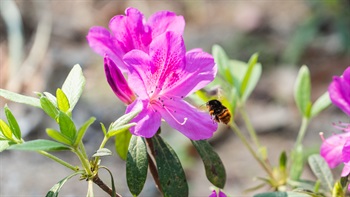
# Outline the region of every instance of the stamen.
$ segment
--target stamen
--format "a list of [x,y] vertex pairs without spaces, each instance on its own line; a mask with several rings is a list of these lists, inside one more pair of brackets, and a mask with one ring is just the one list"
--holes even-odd
[[183,125],[186,123],[187,119],[186,117],[185,117],[183,122],[179,122],[176,118],[177,117],[173,117],[175,116],[170,112],[168,108],[163,105],[163,107],[168,113],[178,124]]
[[323,142],[325,142],[324,134],[325,133],[321,132],[319,134]]

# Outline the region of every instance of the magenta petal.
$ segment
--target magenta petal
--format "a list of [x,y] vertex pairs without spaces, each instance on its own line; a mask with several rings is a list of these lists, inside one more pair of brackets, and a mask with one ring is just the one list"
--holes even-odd
[[333,80],[328,89],[332,103],[338,107],[343,111],[350,116],[350,67],[348,67],[345,71],[343,76],[339,77],[335,76]]
[[135,122],[138,124],[135,126],[130,128],[130,132],[134,135],[149,138],[155,135],[161,124],[161,117],[159,113],[154,111],[149,104],[149,100],[141,100],[137,99],[132,104],[128,106],[125,113],[129,113],[131,111],[139,105],[142,105],[143,107],[142,111],[130,122]]
[[206,112],[202,112],[197,109],[185,101],[181,100],[175,100],[168,100],[164,103],[166,107],[162,107],[156,108],[161,114],[165,121],[173,128],[179,131],[183,134],[190,139],[194,140],[198,140],[207,139],[213,136],[213,133],[217,130],[218,124],[212,120],[210,115]]
[[150,58],[147,54],[142,51],[138,50],[132,50],[125,55],[124,58],[125,63],[128,65],[129,72],[128,81],[130,86],[138,96],[141,99],[146,99],[149,97],[148,94],[152,89],[153,86],[150,84],[156,83],[156,82],[152,80],[150,70],[151,66],[151,62]]
[[344,166],[342,171],[341,176],[344,177],[350,174],[350,162],[346,162],[348,163],[344,163]]
[[213,190],[211,194],[210,193],[209,197],[217,197],[217,194],[215,190]]
[[325,159],[329,166],[332,168],[336,167],[338,165],[343,162],[342,157],[342,150],[345,143],[348,137],[349,138],[350,137],[350,133],[348,132],[346,133],[333,135],[327,139],[322,143],[320,152],[321,156]]
[[219,197],[227,197],[226,194],[221,191],[219,191]]
[[120,48],[118,43],[110,34],[108,30],[102,27],[92,27],[89,31],[88,35],[86,37],[88,42],[90,46],[94,51],[102,56],[108,55],[110,59],[112,59],[117,66],[124,71],[126,69],[125,66],[124,61],[123,63],[122,58],[125,53],[118,48]]
[[135,96],[133,92],[128,85],[121,71],[120,70],[114,63],[111,59],[109,59],[107,55],[106,55],[104,59],[104,65],[106,77],[109,84],[116,95],[120,100],[126,104],[128,104],[132,103],[135,98]]
[[128,8],[125,12],[126,16],[120,15],[115,16],[110,20],[109,27],[112,31],[116,39],[122,43],[122,49],[127,52],[133,49],[140,49],[147,52],[147,46],[152,41],[151,33],[148,27],[144,26],[145,20],[143,15],[140,11],[135,8]]
[[343,162],[345,163],[350,162],[350,137],[346,142],[342,150],[342,154]]
[[176,16],[176,14],[172,12],[166,11],[160,11],[150,16],[150,17],[147,23],[150,27],[152,30],[152,37],[154,38],[167,31],[172,31],[182,35],[184,30],[185,24],[185,22],[183,16]]
[[185,97],[200,89],[204,87],[212,81],[213,81],[216,75],[217,71],[217,67],[212,56],[209,54],[197,49],[187,52],[186,57],[186,66],[184,70],[181,78],[172,89],[171,92],[181,92]]

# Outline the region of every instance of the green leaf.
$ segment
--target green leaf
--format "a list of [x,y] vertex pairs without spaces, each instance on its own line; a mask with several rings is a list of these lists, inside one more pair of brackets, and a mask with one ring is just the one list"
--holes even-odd
[[55,106],[47,97],[43,96],[42,95],[40,99],[41,107],[46,113],[48,115],[53,119],[56,121],[57,121],[56,119],[59,113],[58,109]]
[[102,166],[101,168],[103,168],[109,172],[107,173],[109,173],[111,178],[112,192],[112,196],[110,197],[116,197],[116,191],[115,187],[114,180],[113,176],[111,172],[108,168]]
[[345,197],[344,194],[343,188],[340,182],[341,181],[337,181],[334,186],[332,190],[332,197]]
[[88,128],[96,119],[95,117],[92,117],[84,123],[80,128],[78,131],[76,139],[74,143],[74,146],[78,146],[79,144],[82,140]]
[[59,88],[58,88],[56,92],[57,101],[57,105],[58,109],[66,113],[69,109],[70,107],[68,99],[64,92]]
[[128,131],[130,127],[134,126],[138,123],[132,122],[134,123],[125,124],[127,125],[118,126],[114,127],[113,130],[108,131],[107,136],[107,137],[111,137],[123,132]]
[[107,132],[105,127],[103,123],[100,123],[101,127],[102,130],[105,136],[107,135]]
[[12,137],[12,132],[8,124],[2,120],[0,118],[0,130],[4,136],[5,137],[8,139],[12,139],[10,140],[14,139]]
[[130,141],[130,140],[132,136],[129,130],[125,130],[124,132],[117,133],[115,136],[115,148],[117,153],[120,157],[121,159],[125,160],[127,159],[128,149]]
[[311,155],[308,159],[309,164],[312,170],[321,183],[321,185],[324,189],[328,189],[331,192],[334,184],[334,181],[332,173],[324,159],[319,155],[317,154],[313,154],[315,155]]
[[242,102],[244,102],[248,99],[252,92],[255,88],[261,76],[262,70],[262,65],[259,63],[257,63],[253,69],[249,80],[243,93],[241,97]]
[[285,192],[265,192],[267,193],[263,193],[255,195],[253,196],[255,197],[288,197],[288,194]]
[[85,78],[83,75],[82,69],[81,69],[80,65],[76,64],[72,69],[66,79],[62,87],[63,92],[64,92],[68,99],[70,107],[70,110],[71,112],[77,103],[82,93],[86,83]]
[[226,174],[224,166],[218,154],[214,151],[212,147],[206,140],[202,140],[196,141],[191,140],[192,143],[201,157],[203,162],[208,180],[215,186],[222,189],[225,185],[226,179]]
[[98,149],[94,155],[91,157],[97,157],[108,156],[112,155],[112,153],[109,149],[105,148],[100,148],[102,149]]
[[134,196],[138,196],[142,190],[144,186],[145,181],[146,181],[148,166],[148,162],[146,145],[142,137],[136,136],[132,136],[130,141],[130,145],[129,145],[126,163],[126,169],[127,183],[130,191]]
[[279,168],[281,172],[285,172],[286,171],[287,159],[287,155],[285,151],[283,151],[280,156],[279,161]]
[[0,153],[5,150],[10,146],[10,142],[6,140],[2,140],[1,142],[0,140]]
[[248,63],[248,68],[245,74],[241,84],[240,91],[240,95],[244,95],[245,92],[251,79],[252,74],[255,67],[257,65],[258,55],[257,53],[256,53],[252,55]]
[[141,112],[142,108],[142,107],[140,104],[133,109],[134,110],[130,112],[126,114],[125,114],[118,119],[110,125],[109,129],[107,130],[111,131],[119,129],[117,128],[119,127],[127,124],[135,117]]
[[330,99],[328,91],[326,92],[318,98],[312,106],[311,111],[311,117],[315,117],[317,115],[322,111],[332,104],[332,103]]
[[179,159],[174,151],[159,135],[155,135],[152,139],[153,145],[153,152],[155,153],[155,157],[156,161],[160,184],[165,197],[171,197],[188,196],[188,187],[186,178],[185,173],[183,169]]
[[291,161],[290,178],[293,180],[299,180],[300,177],[302,173],[304,164],[303,155],[303,146],[301,145],[299,145],[292,151],[291,156]]
[[312,104],[310,98],[311,92],[311,88],[310,75],[308,67],[304,65],[300,68],[296,81],[294,88],[294,96],[296,104],[299,110],[303,116],[309,118],[310,116],[310,112]]
[[43,92],[43,93],[55,107],[59,107],[57,105],[57,100],[55,96],[48,92]]
[[8,90],[0,89],[0,96],[1,96],[11,101],[24,104],[30,105],[36,107],[41,108],[40,100],[36,98],[32,97],[26,96],[9,91]]
[[75,125],[72,119],[66,114],[62,112],[59,112],[59,125],[61,133],[68,138],[71,142],[72,145],[75,141],[77,133]]
[[79,174],[82,174],[82,171],[77,171],[79,172],[76,172],[66,177],[53,186],[46,195],[46,197],[58,197],[59,192],[62,187],[66,182],[66,181],[75,176]]
[[227,55],[222,47],[218,45],[214,45],[212,48],[212,54],[217,65],[218,69],[218,74],[223,78],[230,84],[233,84],[233,79],[229,70],[230,66],[229,65],[229,59]]
[[60,132],[53,129],[48,128],[47,130],[46,128],[46,132],[48,136],[57,141],[68,145],[72,145],[72,142],[65,136]]
[[20,144],[13,145],[8,148],[11,149],[16,150],[35,151],[51,151],[68,150],[69,148],[69,147],[60,143],[53,141],[41,139],[37,139],[39,140],[34,140],[30,141]]
[[16,138],[20,140],[21,138],[21,133],[20,128],[17,122],[17,121],[10,110],[6,104],[5,109],[5,113],[11,130],[13,134]]

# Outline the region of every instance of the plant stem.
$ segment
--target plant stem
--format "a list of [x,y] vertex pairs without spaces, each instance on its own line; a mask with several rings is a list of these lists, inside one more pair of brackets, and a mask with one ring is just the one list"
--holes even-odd
[[295,144],[295,148],[302,144],[303,139],[305,135],[309,122],[310,119],[306,117],[303,117],[302,122],[300,129],[298,133],[297,139]]
[[239,109],[248,131],[252,140],[259,150],[261,147],[261,145],[258,138],[255,130],[254,127],[253,127],[249,117],[247,113],[245,105],[242,105]]
[[110,195],[111,196],[121,197],[122,196],[118,194],[113,192],[113,190],[106,185],[99,177],[97,173],[93,178],[92,181],[97,185],[104,191]]
[[274,176],[271,169],[270,168],[256,153],[250,145],[249,143],[238,127],[234,121],[233,120],[230,124],[231,127],[235,133],[240,139],[243,143],[248,149],[249,151],[262,167],[271,178],[274,178]]
[[53,155],[45,151],[39,151],[37,152],[57,162],[58,163],[59,163],[68,168],[76,172],[79,171],[79,167],[75,166],[72,165]]
[[145,138],[146,140],[146,142],[150,150],[152,157],[149,155],[151,154],[147,153],[148,160],[150,171],[152,175],[155,182],[155,184],[157,188],[160,192],[162,194],[163,194],[161,185],[160,184],[159,176],[157,170],[156,164],[155,164],[153,159],[152,158],[153,157],[154,158],[156,154],[155,155],[153,143],[152,140],[152,138]]
[[81,162],[86,172],[89,177],[93,175],[93,172],[91,170],[91,166],[88,160],[84,155],[79,149],[74,149],[73,152],[77,155]]

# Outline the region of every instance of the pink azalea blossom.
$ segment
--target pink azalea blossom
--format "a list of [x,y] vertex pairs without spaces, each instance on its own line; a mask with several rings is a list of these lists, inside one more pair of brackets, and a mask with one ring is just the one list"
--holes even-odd
[[338,107],[348,115],[350,116],[350,67],[348,67],[344,72],[342,76],[334,76],[332,81],[328,89],[332,103]]
[[209,194],[209,197],[227,197],[226,194],[221,191],[220,190],[218,194],[216,190],[213,190],[210,196]]
[[93,50],[102,56],[108,55],[111,60],[115,63],[123,73],[127,70],[124,62],[123,61],[123,56],[128,52],[134,49],[138,49],[147,52],[149,45],[154,38],[167,31],[173,31],[182,34],[184,29],[185,23],[183,16],[176,16],[175,13],[167,11],[160,11],[155,13],[149,17],[148,21],[146,21],[144,16],[137,8],[127,8],[125,11],[125,15],[117,15],[112,18],[109,23],[109,28],[111,32],[103,27],[96,26],[91,28],[87,36],[88,43]]
[[137,96],[136,100],[127,107],[126,113],[128,113],[138,106],[142,105],[142,112],[131,121],[137,123],[136,127],[129,128],[132,134],[148,138],[152,137],[157,131],[163,119],[173,128],[179,131],[192,140],[197,140],[210,138],[217,129],[217,124],[212,121],[210,116],[207,112],[202,112],[183,100],[183,98],[202,88],[214,79],[217,69],[213,57],[209,54],[197,49],[186,52],[184,42],[180,34],[173,32],[167,32],[155,38],[149,46],[149,53],[139,50],[132,50],[123,57],[129,69],[128,80],[128,84]]
[[342,172],[341,176],[347,176],[350,172],[350,124],[342,124],[343,127],[336,126],[338,127],[336,128],[341,128],[344,133],[338,134],[336,134],[323,141],[321,148],[320,154],[325,160],[331,168],[336,168],[339,164],[344,163],[345,165]]

